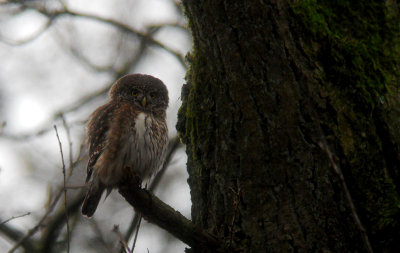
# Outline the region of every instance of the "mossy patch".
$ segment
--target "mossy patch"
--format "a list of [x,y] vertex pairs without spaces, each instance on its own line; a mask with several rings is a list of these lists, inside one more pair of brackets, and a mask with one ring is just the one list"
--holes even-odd
[[326,122],[338,138],[338,145],[345,158],[341,162],[346,179],[364,223],[370,233],[384,235],[386,231],[391,231],[399,228],[400,206],[399,191],[392,179],[394,175],[388,172],[388,168],[396,167],[388,161],[380,131],[376,126],[385,123],[376,121],[373,111],[381,103],[387,101],[386,97],[393,88],[398,89],[400,49],[399,37],[400,19],[398,13],[398,7],[388,1],[359,1],[341,0],[337,1],[323,0],[300,0],[295,2],[292,9],[296,17],[301,21],[302,31],[305,35],[303,39],[312,38],[304,44],[311,45],[305,50],[323,67],[324,73],[323,77],[327,82],[324,90],[329,92],[329,102],[335,109],[337,115],[334,121]]
[[332,91],[330,95],[330,102],[333,107],[337,109],[337,119],[329,124],[329,128],[333,130],[333,135],[338,137],[337,149],[342,158],[340,162],[346,182],[350,190],[363,223],[371,234],[375,234],[379,237],[389,231],[398,229],[400,225],[399,221],[400,215],[400,200],[396,184],[392,179],[395,175],[388,172],[388,168],[393,167],[385,157],[384,144],[379,134],[379,130],[374,122],[374,116],[367,115],[354,104],[351,103],[339,90],[334,87],[327,87]]
[[359,1],[341,0],[337,1],[323,0],[300,0],[295,2],[293,10],[307,32],[311,33],[313,39],[320,45],[317,50],[313,50],[324,69],[328,80],[355,95],[363,102],[375,103],[383,98],[386,93],[398,78],[398,62],[400,53],[399,46],[399,19],[396,6],[391,6],[383,1]]

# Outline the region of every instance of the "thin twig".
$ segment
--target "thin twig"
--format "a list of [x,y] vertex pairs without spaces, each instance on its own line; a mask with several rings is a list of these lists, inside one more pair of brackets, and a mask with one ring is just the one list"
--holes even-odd
[[[68,209],[64,209],[64,205],[60,205],[57,211],[50,217],[46,221],[46,226],[44,230],[42,230],[42,234],[41,239],[39,244],[40,246],[41,252],[46,253],[54,252],[54,242],[58,241],[59,235],[63,227],[64,227],[66,212],[68,212],[70,219],[70,221],[72,216],[73,218],[74,213],[78,213],[78,211],[85,196],[85,191],[80,191],[75,198],[71,198],[68,202]],[[72,236],[73,228],[70,223],[70,234]],[[75,217],[80,217],[80,215],[76,215]]]
[[[138,31],[131,27],[118,21],[111,19],[98,16],[91,14],[74,11],[70,10],[64,6],[61,10],[51,10],[51,11],[41,7],[36,7],[24,5],[22,4],[24,8],[34,10],[40,13],[49,18],[49,20],[46,24],[44,28],[40,29],[38,35],[34,36],[32,39],[38,36],[52,24],[55,19],[61,16],[73,16],[85,18],[94,20],[102,22],[113,26],[119,29],[132,35],[140,38],[144,38],[153,45],[157,46],[163,49],[173,55],[184,68],[187,68],[183,55],[160,42],[145,33]],[[21,44],[29,42],[29,40],[24,40],[24,41],[13,43],[16,44]]]
[[48,209],[47,211],[35,226],[29,230],[28,231],[17,243],[8,253],[12,253],[22,245],[23,245],[28,238],[30,238],[33,234],[37,232],[51,212],[53,211],[55,206],[59,199],[62,195],[63,191],[63,189],[60,189],[56,195],[54,200],[52,204],[50,204]]
[[[95,247],[103,250],[103,252],[106,252],[113,253],[113,247],[110,242],[106,240],[100,228],[98,222],[94,219],[96,218],[93,218],[89,220],[89,222],[96,236],[95,238],[100,242],[98,244],[96,241]],[[102,251],[97,251],[100,252]]]
[[337,160],[337,159],[331,151],[328,146],[324,137],[321,137],[321,141],[319,142],[318,143],[319,147],[324,151],[328,158],[331,166],[336,175],[338,176],[341,186],[351,210],[354,221],[356,225],[360,231],[366,250],[370,253],[373,253],[373,250],[369,241],[369,239],[366,230],[362,224],[358,214],[350,193],[346,183],[345,180],[344,176],[340,168],[340,167],[335,160]]
[[[120,69],[113,71],[113,81],[109,83],[111,84],[80,98],[54,115],[54,116],[49,119],[53,121],[57,120],[58,118],[67,113],[75,111],[84,106],[103,96],[105,97],[109,90],[112,83],[119,77],[129,73],[132,68],[135,68],[144,54],[145,43],[146,42],[142,41],[139,47],[140,47],[137,53],[132,57],[132,61],[127,63]],[[41,136],[49,132],[53,128],[47,127],[46,123],[46,127],[35,132],[26,134],[13,135],[1,132],[2,128],[0,128],[0,137],[17,141],[24,141],[28,139]],[[77,121],[72,124],[83,124],[86,122]]]
[[119,237],[120,242],[123,246],[125,250],[127,250],[128,253],[132,253],[132,252],[129,248],[126,241],[123,236],[119,230],[119,226],[118,225],[114,225],[113,232],[115,232]]
[[[67,253],[69,253],[70,245],[70,235],[69,221],[67,203],[67,190],[65,186],[66,186],[66,178],[65,165],[63,153],[62,146],[58,133],[56,125],[54,125],[54,127],[56,134],[59,146],[61,156],[62,164],[63,181],[64,197],[64,203],[66,212],[65,213],[66,220],[67,238]],[[72,167],[72,163],[71,161],[71,165]]]
[[160,42],[156,40],[147,34],[138,31],[127,25],[113,19],[105,18],[90,14],[73,11],[66,9],[60,11],[56,11],[52,13],[41,10],[37,10],[41,13],[47,16],[53,16],[64,15],[77,16],[90,19],[99,21],[104,23],[109,24],[121,30],[131,34],[140,38],[144,38],[152,44],[157,46],[163,49],[173,55],[184,68],[187,68],[184,58],[181,54],[177,52]]
[[[42,217],[33,228],[29,229],[27,233],[23,236],[19,236],[19,238],[17,242],[14,246],[8,253],[12,253],[21,246],[25,248],[30,247],[32,243],[28,239],[37,232],[42,226],[45,221],[48,217],[53,211],[56,205],[63,194],[64,190],[64,187],[60,187],[56,192],[55,196],[53,200],[49,205],[47,210]],[[75,167],[78,163],[83,153],[82,151],[84,146],[82,143],[76,160],[73,166]],[[81,203],[82,201],[84,196],[83,195],[80,201]]]
[[31,214],[31,212],[27,212],[27,213],[21,215],[15,216],[13,216],[7,219],[2,222],[0,222],[0,225],[2,225],[12,220],[26,216]]
[[51,18],[49,18],[44,25],[28,37],[24,39],[20,40],[13,40],[5,37],[0,34],[0,41],[1,41],[6,44],[12,46],[19,46],[24,45],[33,41],[36,39],[46,31],[51,25],[53,21],[53,19]]
[[48,209],[46,212],[34,227],[29,230],[28,231],[25,235],[26,236],[21,237],[18,241],[14,246],[8,253],[12,253],[22,245],[24,245],[25,241],[38,231],[41,226],[42,228],[42,226],[44,222],[52,211],[53,211],[56,204],[62,195],[63,191],[63,187],[62,189],[59,189],[59,190],[55,196],[53,203],[50,204]]
[[138,236],[139,231],[141,224],[142,217],[140,213],[139,215],[139,221],[137,227],[136,233],[134,239],[131,251],[133,252],[131,253],[133,253],[136,245],[136,243]]
[[[97,20],[104,23],[107,23],[117,28],[122,31],[140,38],[140,44],[136,54],[131,57],[131,61],[126,62],[120,69],[114,69],[110,68],[109,70],[113,77],[115,79],[130,72],[139,62],[145,52],[145,50],[148,46],[155,45],[165,50],[173,55],[181,63],[184,68],[187,68],[184,58],[181,54],[166,46],[153,38],[154,29],[150,25],[145,32],[140,32],[131,27],[117,21],[93,15],[71,11],[66,8],[56,11],[50,11],[39,7],[27,6],[22,4],[23,9],[32,9],[48,17],[50,21],[47,27],[49,27],[57,17],[64,15],[77,16]],[[63,114],[74,111],[91,102],[98,97],[106,95],[110,86],[108,86],[93,93],[83,97],[71,105],[65,108],[51,118],[51,122],[57,119]],[[36,132],[18,136],[6,134],[0,132],[0,137],[6,138],[19,141],[33,137],[40,136],[46,133],[52,128],[47,127]],[[86,62],[88,64],[95,70],[99,71],[99,67],[95,66],[88,62]],[[74,56],[78,57],[79,53],[74,51],[74,49],[70,49]],[[175,27],[181,27],[178,23]],[[63,40],[59,40],[59,42],[64,42]],[[81,62],[85,63],[85,59]],[[175,24],[168,24],[172,26]]]
[[108,72],[115,73],[115,69],[114,71],[113,67],[115,64],[117,56],[115,58],[112,62],[113,63],[103,66],[97,65],[91,61],[85,56],[80,51],[77,47],[77,46],[70,43],[69,43],[67,39],[63,37],[60,33],[56,32],[54,34],[54,39],[55,39],[57,43],[59,43],[61,48],[68,50],[68,53],[77,60],[85,67],[87,67],[94,71],[99,72]]
[[[64,130],[65,128],[68,143],[69,149],[69,161],[68,176],[70,176],[72,172],[73,162],[73,145],[70,132],[70,129],[68,125],[64,116],[64,114],[60,114],[62,115],[60,116],[63,122]],[[64,182],[65,180],[65,174],[64,176]]]
[[[24,235],[22,232],[12,227],[7,224],[0,224],[0,231],[3,237],[5,236],[6,237],[12,241],[16,242],[20,241],[20,240]],[[36,247],[36,241],[35,241],[31,239],[27,239],[20,243],[26,252],[33,252]]]
[[186,27],[182,24],[178,23],[164,23],[160,24],[153,24],[148,26],[149,29],[160,29],[168,27],[180,29],[183,31],[188,31]]
[[[17,135],[5,133],[0,131],[0,138],[9,139],[9,140],[18,141],[24,141],[28,140],[32,138],[36,138],[42,136],[46,134],[53,129],[50,124],[51,123],[47,123],[43,124],[44,127],[34,132],[23,134],[17,134]],[[74,126],[79,125],[77,126],[83,125],[87,122],[82,120],[78,120],[71,123],[69,124]],[[53,122],[58,119],[61,113],[62,112],[58,112],[52,117],[48,120]],[[71,112],[63,109],[62,113],[66,113]],[[77,109],[79,108],[75,108],[71,110],[72,111]],[[69,109],[68,105],[65,109]]]

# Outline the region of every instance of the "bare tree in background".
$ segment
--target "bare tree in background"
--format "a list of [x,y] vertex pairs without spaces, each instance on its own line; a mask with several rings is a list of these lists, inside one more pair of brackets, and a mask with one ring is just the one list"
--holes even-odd
[[[86,116],[74,121],[72,115],[89,112],[105,99],[111,84],[117,79],[125,74],[137,72],[152,50],[160,50],[170,55],[185,69],[184,56],[185,52],[177,49],[177,45],[169,45],[157,39],[158,35],[170,29],[178,30],[182,34],[188,35],[179,4],[171,1],[171,6],[175,7],[176,23],[152,23],[138,29],[131,22],[130,15],[123,15],[132,11],[123,10],[127,7],[134,8],[136,4],[128,1],[124,7],[116,6],[114,11],[122,13],[116,19],[86,12],[72,10],[65,1],[7,1],[1,3],[2,21],[12,20],[24,15],[39,15],[42,21],[20,39],[11,39],[4,30],[0,32],[0,42],[14,48],[27,45],[44,36],[48,36],[58,44],[66,54],[73,58],[76,64],[90,72],[107,76],[107,82],[98,89],[82,96],[78,90],[75,101],[71,101],[52,116],[50,120],[57,125],[53,127],[53,123],[46,124],[43,128],[28,134],[16,134],[7,131],[6,122],[2,121],[0,138],[12,142],[23,143],[38,139],[47,135],[52,135],[54,141],[58,140],[57,168],[62,167],[59,172],[59,183],[51,188],[43,215],[30,212],[1,218],[0,227],[0,234],[11,246],[9,252],[73,252],[89,251],[94,252],[120,252],[131,251],[135,233],[142,218],[134,213],[125,216],[124,227],[107,225],[97,217],[87,221],[79,214],[84,192],[83,172],[86,166],[85,137],[81,133],[74,136],[72,128],[84,129]],[[109,37],[104,41],[97,41],[95,45],[89,45],[80,39],[79,22],[86,21],[99,24],[109,29]],[[173,160],[177,150],[182,149],[176,137],[171,136],[165,164],[160,172],[147,187],[149,192],[154,191],[168,167],[175,166]],[[13,226],[11,221],[25,218],[30,217],[36,223],[27,229],[23,229]],[[32,159],[31,163],[37,166],[42,166],[33,154],[22,159]],[[172,237],[168,236],[164,241],[163,252],[167,252],[169,248],[168,244]],[[89,30],[84,36],[97,36]],[[172,179],[164,178],[164,184],[168,185]],[[104,56],[100,61],[92,55]],[[125,209],[130,205],[121,200]],[[41,176],[36,173],[37,180],[41,182]],[[107,200],[109,205],[116,201]],[[40,173],[47,173],[43,169]]]

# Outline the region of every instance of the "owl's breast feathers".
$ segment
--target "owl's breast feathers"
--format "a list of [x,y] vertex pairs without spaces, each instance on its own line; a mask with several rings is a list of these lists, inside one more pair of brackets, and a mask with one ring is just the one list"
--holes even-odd
[[155,116],[150,113],[146,113],[135,109],[130,103],[109,103],[100,108],[93,113],[88,126],[90,132],[94,131],[98,134],[89,135],[89,150],[88,179],[91,173],[91,167],[105,186],[114,186],[119,183],[122,178],[126,176],[126,173],[133,174],[143,179],[149,177],[158,170],[162,162],[165,149],[168,141],[167,130],[167,126],[164,118],[160,118]]

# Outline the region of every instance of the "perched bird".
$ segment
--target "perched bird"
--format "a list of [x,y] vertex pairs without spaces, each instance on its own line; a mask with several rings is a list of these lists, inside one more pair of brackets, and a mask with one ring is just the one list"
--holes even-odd
[[163,154],[166,148],[168,140],[168,132],[166,122],[166,111],[169,101],[167,88],[162,81],[150,75],[136,74],[131,74],[122,77],[114,83],[109,92],[109,101],[94,111],[91,115],[87,126],[89,159],[88,163],[86,183],[90,185],[82,206],[82,214],[89,217],[93,215],[105,189],[109,191],[128,178],[135,178],[146,179],[153,175],[161,166],[163,159]]

